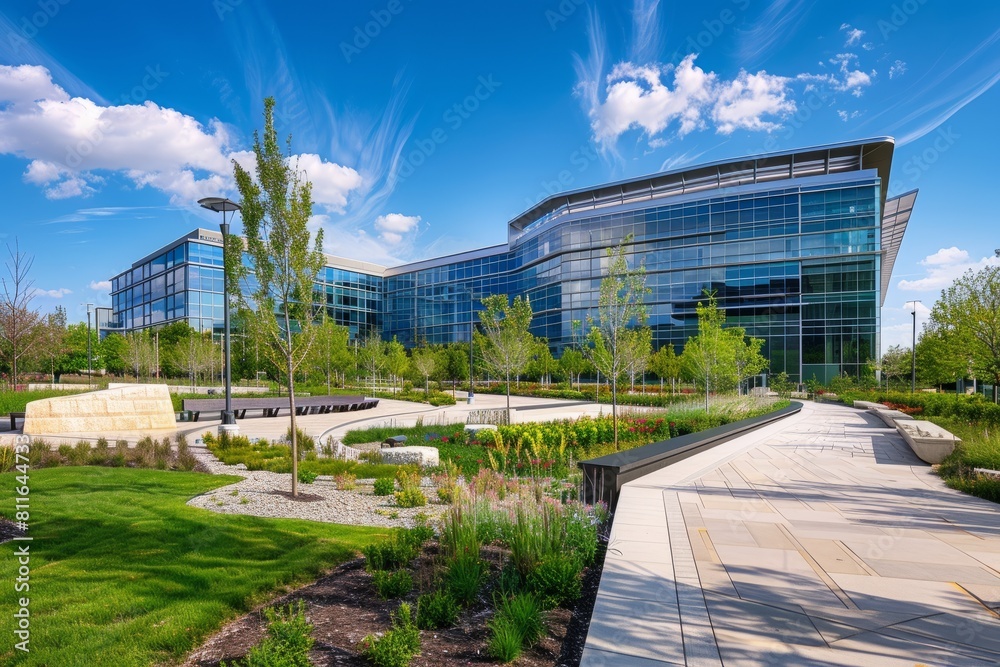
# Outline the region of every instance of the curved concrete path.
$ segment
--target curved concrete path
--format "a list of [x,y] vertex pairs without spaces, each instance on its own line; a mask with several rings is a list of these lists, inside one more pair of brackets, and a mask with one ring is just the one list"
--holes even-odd
[[582,666],[747,665],[996,665],[1000,656],[1000,506],[948,489],[896,434],[873,417],[847,407],[807,402],[801,413],[625,485],[618,505],[605,566],[583,658]]

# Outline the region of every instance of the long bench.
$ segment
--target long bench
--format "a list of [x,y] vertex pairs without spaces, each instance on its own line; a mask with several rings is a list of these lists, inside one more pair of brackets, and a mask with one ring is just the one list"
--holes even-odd
[[[378,399],[367,399],[362,396],[341,396],[313,396],[296,398],[296,415],[323,414],[371,409],[378,405]],[[244,419],[248,410],[262,410],[262,417],[277,417],[282,409],[289,409],[288,398],[232,398],[232,407],[235,419]],[[225,408],[225,399],[183,399],[183,410],[192,414],[192,421],[197,422],[202,412],[222,412]]]

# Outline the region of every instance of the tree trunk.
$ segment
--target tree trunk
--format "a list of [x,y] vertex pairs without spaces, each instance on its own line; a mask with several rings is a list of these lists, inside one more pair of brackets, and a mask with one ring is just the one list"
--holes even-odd
[[292,466],[292,497],[298,497],[298,450],[294,392],[294,374],[292,352],[292,338],[289,317],[286,306],[285,313],[286,369],[288,373],[288,392],[290,412],[290,431]]
[[613,376],[611,381],[612,393],[612,408],[613,420],[614,442],[614,448],[617,452],[619,448],[618,441],[618,428],[617,405],[617,378]]
[[509,371],[506,376],[506,406],[507,410],[508,420],[509,422],[510,416],[510,376]]

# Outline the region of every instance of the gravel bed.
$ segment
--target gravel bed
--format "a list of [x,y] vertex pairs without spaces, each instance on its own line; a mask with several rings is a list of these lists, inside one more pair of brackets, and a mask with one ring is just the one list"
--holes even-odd
[[290,492],[292,475],[263,471],[249,471],[242,467],[223,464],[205,447],[191,446],[191,451],[211,474],[228,474],[244,477],[241,481],[193,498],[186,504],[224,514],[239,514],[273,518],[292,518],[334,523],[386,527],[413,527],[417,514],[424,514],[435,520],[449,507],[438,502],[434,485],[428,477],[421,481],[428,499],[428,506],[412,508],[401,508],[396,505],[393,496],[375,496],[372,491],[373,479],[357,481],[358,488],[353,491],[337,490],[335,483],[327,478],[321,477],[311,484],[299,484],[299,493],[322,498],[314,501],[294,501],[273,492],[278,491]]

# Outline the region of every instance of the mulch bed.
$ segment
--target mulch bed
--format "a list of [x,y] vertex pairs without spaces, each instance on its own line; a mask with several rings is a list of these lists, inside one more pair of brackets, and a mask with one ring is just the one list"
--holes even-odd
[[[363,667],[369,664],[358,652],[358,645],[366,635],[387,631],[390,626],[390,612],[398,607],[400,600],[381,601],[375,593],[370,574],[364,570],[364,559],[360,558],[344,564],[315,582],[267,604],[271,607],[305,601],[307,619],[313,624],[314,648],[310,657],[317,667],[340,666]],[[580,662],[599,583],[603,558],[603,549],[595,565],[584,572],[583,595],[572,610],[558,608],[546,613],[547,635],[535,646],[525,651],[515,664],[521,667],[576,667]],[[500,664],[487,655],[488,630],[485,624],[492,614],[488,593],[481,596],[479,603],[463,611],[455,627],[437,631],[421,631],[421,652],[410,664],[417,667]],[[229,662],[241,658],[265,636],[267,624],[261,608],[228,624],[188,657],[184,667],[218,667],[221,661]],[[421,586],[430,587],[437,545],[430,544],[412,568],[415,590],[404,598],[416,610],[416,599]],[[487,560],[494,554],[483,553]]]
[[25,535],[25,531],[17,527],[17,525],[13,522],[4,518],[0,517],[0,543],[3,543],[12,540],[16,537],[20,537]]
[[273,495],[277,495],[296,502],[316,502],[325,500],[325,497],[315,494],[304,493],[300,492],[297,496],[293,496],[291,492],[276,490],[269,492]]

